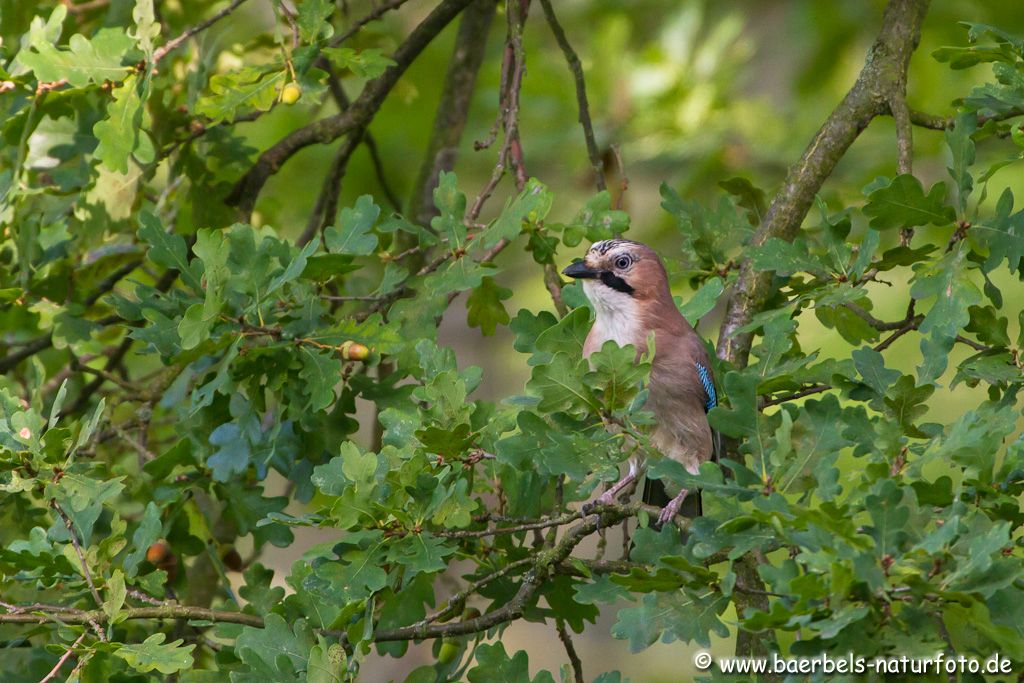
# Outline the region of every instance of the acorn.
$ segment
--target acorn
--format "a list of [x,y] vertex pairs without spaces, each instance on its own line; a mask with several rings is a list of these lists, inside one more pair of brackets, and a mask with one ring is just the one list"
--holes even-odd
[[1011,127],[1011,138],[1018,146],[1024,147],[1024,125],[1019,125],[1021,126]]
[[167,576],[167,582],[172,583],[176,578],[178,573],[179,561],[177,557],[172,551],[171,547],[166,540],[161,539],[150,545],[146,552],[146,560],[157,568],[166,572]]
[[298,101],[302,94],[301,86],[294,82],[289,82],[283,89],[281,93],[281,101],[287,105],[291,105]]
[[437,658],[439,664],[449,664],[455,661],[461,650],[461,646],[457,639],[447,637],[443,639]]
[[344,360],[354,360],[361,361],[366,359],[369,355],[369,350],[365,345],[351,341],[346,341],[338,347],[338,352]]
[[169,544],[163,540],[158,540],[149,546],[146,552],[146,560],[154,565],[158,565],[172,555]]

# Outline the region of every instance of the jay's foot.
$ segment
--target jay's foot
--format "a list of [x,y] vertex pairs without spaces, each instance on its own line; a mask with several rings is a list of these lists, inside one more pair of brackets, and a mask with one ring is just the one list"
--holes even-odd
[[689,492],[684,489],[660,511],[656,525],[659,529],[668,523],[671,523],[679,512],[682,505]]
[[635,483],[636,479],[636,474],[630,473],[623,478],[594,500],[583,505],[581,510],[585,516],[592,514],[597,507],[603,506],[614,505],[618,496],[626,489]]
[[593,500],[586,503],[582,506],[582,511],[585,517],[586,516],[594,513],[596,509],[602,506],[606,506],[615,504],[614,496],[609,494],[613,493],[609,490]]

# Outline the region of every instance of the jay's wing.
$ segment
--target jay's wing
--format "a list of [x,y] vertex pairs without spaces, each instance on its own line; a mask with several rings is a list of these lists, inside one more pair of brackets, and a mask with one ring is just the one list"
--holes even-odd
[[[706,413],[718,405],[718,399],[712,375],[710,370],[706,365],[699,361],[695,362],[697,372],[704,390],[704,407]],[[721,436],[719,432],[712,430],[713,450],[712,459],[717,462],[721,452]]]

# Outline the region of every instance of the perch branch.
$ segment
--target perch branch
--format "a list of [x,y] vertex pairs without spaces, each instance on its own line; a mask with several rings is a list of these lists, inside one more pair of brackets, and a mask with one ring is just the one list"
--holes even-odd
[[[241,624],[261,628],[265,625],[260,616],[240,612],[216,610],[202,607],[169,604],[161,606],[127,608],[118,612],[118,618],[124,620],[147,619],[182,619]],[[66,624],[87,625],[93,623],[104,624],[110,619],[102,610],[76,610],[61,612],[55,616],[37,613],[14,613],[0,614],[0,623],[19,624],[39,624],[55,620]]]

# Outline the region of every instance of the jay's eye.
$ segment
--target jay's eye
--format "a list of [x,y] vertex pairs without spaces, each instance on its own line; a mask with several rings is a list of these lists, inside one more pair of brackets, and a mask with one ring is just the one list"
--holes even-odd
[[615,261],[615,267],[619,269],[625,269],[629,267],[631,260],[628,256],[619,256]]

